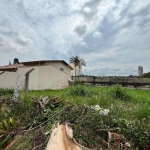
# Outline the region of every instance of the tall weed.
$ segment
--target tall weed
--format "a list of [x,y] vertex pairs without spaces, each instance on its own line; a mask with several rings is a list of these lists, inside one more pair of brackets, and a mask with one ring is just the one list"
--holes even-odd
[[120,85],[115,85],[109,88],[108,89],[108,93],[112,96],[117,99],[123,100],[124,101],[131,100],[132,97],[131,96],[128,89],[123,87]]
[[67,95],[71,96],[75,95],[76,96],[94,96],[92,95],[97,94],[97,91],[93,90],[93,89],[81,84],[79,84],[69,87],[67,91]]
[[13,95],[14,91],[13,89],[0,88],[0,96],[11,95]]

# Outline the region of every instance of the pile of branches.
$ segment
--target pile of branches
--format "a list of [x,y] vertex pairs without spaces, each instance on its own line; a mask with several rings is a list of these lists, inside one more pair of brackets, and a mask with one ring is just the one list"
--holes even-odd
[[54,109],[58,107],[61,107],[63,105],[63,101],[65,100],[58,98],[60,97],[56,96],[49,98],[48,96],[43,98],[41,95],[40,98],[36,97],[37,98],[32,98],[32,101],[34,105],[36,108],[36,113],[39,114],[40,114],[44,111],[48,109]]
[[4,98],[0,98],[0,106],[3,104],[9,104],[7,105],[14,104],[19,103],[19,102],[13,99]]
[[[139,148],[146,149],[146,146],[147,148],[149,143],[148,141],[149,135],[145,136],[146,135],[144,134],[148,131],[140,131],[140,126],[138,130],[137,128],[137,124],[132,123],[130,127],[128,123],[127,122],[126,124],[124,119],[119,118],[113,114],[111,112],[107,115],[100,114],[99,111],[93,109],[93,107],[85,105],[80,105],[74,104],[70,102],[69,101],[65,102],[57,96],[55,96],[51,98],[46,97],[46,98],[39,97],[41,98],[36,98],[32,100],[35,105],[37,109],[37,114],[44,116],[43,114],[46,114],[47,119],[46,121],[47,125],[52,124],[58,121],[63,124],[67,122],[68,123],[70,124],[74,131],[74,137],[77,141],[80,144],[91,149],[98,150],[101,148],[104,149],[123,149],[125,150]],[[141,143],[140,139],[137,138],[138,133],[140,136],[144,136],[143,143]]]
[[59,120],[61,120],[61,123],[63,123],[67,121],[70,124],[74,131],[74,137],[78,143],[87,147],[91,149],[98,150],[102,148],[103,149],[122,149],[127,150],[132,148],[134,146],[125,138],[126,137],[122,138],[121,129],[117,126],[111,126],[111,119],[110,121],[111,116],[104,116],[99,114],[99,112],[92,109],[88,106],[79,106],[74,104],[67,107],[67,109],[65,111],[61,112]]
[[[84,146],[94,150],[107,149],[115,149],[130,150],[138,148],[139,149],[148,150],[148,146],[150,142],[150,134],[148,129],[146,129],[146,126],[141,125],[137,125],[137,122],[133,122],[130,124],[125,122],[125,119],[117,118],[120,116],[115,115],[110,111],[108,115],[104,115],[97,110],[93,109],[93,107],[88,105],[78,105],[68,101],[64,101],[64,100],[57,96],[49,97],[44,97],[33,97],[31,100],[34,107],[34,111],[32,112],[34,115],[32,121],[34,122],[29,123],[23,130],[23,132],[33,131],[34,130],[39,129],[43,127],[49,127],[49,131],[51,129],[52,125],[56,123],[56,122],[60,122],[60,124],[69,123],[72,128],[74,132],[74,137],[78,143]],[[35,147],[38,145],[47,146],[42,144],[43,140],[39,140],[39,135],[37,133],[37,138],[35,138],[32,146]],[[48,142],[49,134],[47,134],[47,139],[46,144]],[[138,136],[145,138],[141,140]],[[38,138],[39,141],[38,144],[36,142]],[[142,130],[142,128],[147,130]],[[143,143],[140,142],[143,141]],[[149,143],[148,141],[149,138]]]

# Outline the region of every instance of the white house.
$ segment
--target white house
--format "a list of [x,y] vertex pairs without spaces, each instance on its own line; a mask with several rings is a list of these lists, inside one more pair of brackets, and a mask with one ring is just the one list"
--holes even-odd
[[67,87],[68,87],[68,80],[72,79],[71,78],[71,70],[73,70],[73,68],[67,63],[63,60],[38,60],[40,61],[36,61],[22,62],[18,64],[4,66],[0,66],[0,88],[13,88],[15,87],[17,82],[19,83],[20,89],[23,88],[31,90],[35,90],[54,89],[63,89]]

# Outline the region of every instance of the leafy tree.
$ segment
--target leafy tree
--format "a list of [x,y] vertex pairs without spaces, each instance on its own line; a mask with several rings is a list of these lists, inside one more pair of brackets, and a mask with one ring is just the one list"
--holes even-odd
[[76,66],[79,66],[79,69],[81,69],[81,66],[86,66],[86,64],[85,60],[79,57],[80,56],[74,56],[76,57],[73,56],[69,59],[70,63],[73,63],[75,68],[75,77],[76,75]]
[[19,64],[19,59],[18,58],[14,58],[14,64]]
[[150,78],[150,72],[146,73],[145,73],[140,77],[145,78]]

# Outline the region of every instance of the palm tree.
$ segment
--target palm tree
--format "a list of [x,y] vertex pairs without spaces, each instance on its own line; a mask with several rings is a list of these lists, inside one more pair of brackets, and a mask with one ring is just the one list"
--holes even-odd
[[73,56],[69,59],[70,63],[73,63],[75,68],[75,78],[76,76],[76,66],[79,66],[79,69],[81,69],[81,66],[86,66],[86,64],[85,60],[79,57],[80,56],[74,56],[76,57]]

